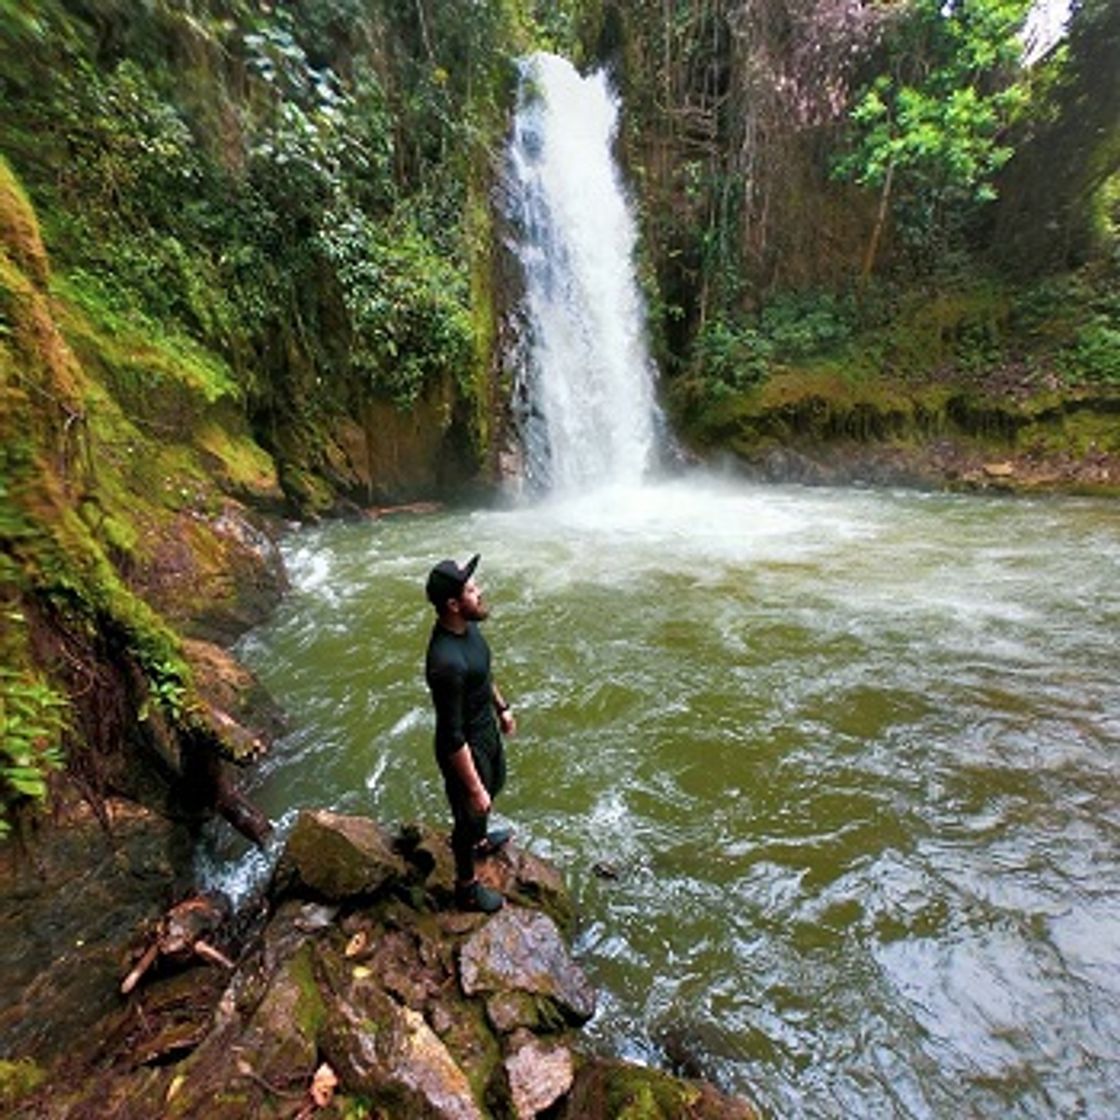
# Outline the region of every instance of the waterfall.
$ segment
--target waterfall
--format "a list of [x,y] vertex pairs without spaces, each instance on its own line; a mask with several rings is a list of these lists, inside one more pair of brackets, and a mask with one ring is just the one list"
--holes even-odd
[[570,491],[604,483],[638,483],[653,459],[657,426],[653,366],[647,347],[645,310],[634,272],[636,226],[613,155],[619,105],[603,71],[584,78],[563,58],[540,52],[523,61],[519,102],[509,153],[507,211],[525,284],[517,329],[519,344],[513,357],[516,412],[524,459],[524,478],[529,488]]

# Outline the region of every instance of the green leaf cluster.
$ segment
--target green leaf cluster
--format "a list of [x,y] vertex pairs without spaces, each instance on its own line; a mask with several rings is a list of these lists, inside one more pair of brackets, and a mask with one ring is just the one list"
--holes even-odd
[[853,301],[826,291],[781,294],[752,316],[712,317],[698,333],[691,359],[693,374],[713,381],[725,389],[742,390],[764,382],[775,365],[806,360],[833,350],[851,338],[859,326],[859,315]]
[[865,186],[881,187],[890,168],[923,181],[928,190],[944,196],[953,189],[976,201],[989,201],[995,198],[993,175],[1010,159],[1012,148],[999,140],[1010,111],[1023,103],[1022,86],[1012,86],[986,98],[973,86],[949,90],[947,94],[899,85],[890,76],[880,76],[851,112],[851,121],[864,131],[858,149],[839,162],[838,172]]
[[45,802],[48,792],[48,776],[63,766],[62,736],[67,722],[68,701],[39,676],[30,672],[19,673],[5,666],[0,666],[0,839],[11,830],[13,809],[22,801]]
[[915,249],[944,251],[967,223],[976,208],[996,199],[996,175],[1013,154],[1009,128],[1029,100],[1019,35],[1029,7],[1029,0],[910,0],[889,27],[885,47],[886,62],[857,97],[849,113],[848,149],[834,161],[835,176],[881,191],[884,204],[890,203],[903,238]]
[[343,297],[353,329],[349,355],[351,367],[371,395],[390,399],[403,408],[413,404],[426,386],[445,373],[463,373],[468,369],[472,351],[472,328],[469,313],[469,295],[464,277],[434,250],[430,242],[404,217],[395,225],[379,227],[353,212],[322,232],[322,245],[342,284]]

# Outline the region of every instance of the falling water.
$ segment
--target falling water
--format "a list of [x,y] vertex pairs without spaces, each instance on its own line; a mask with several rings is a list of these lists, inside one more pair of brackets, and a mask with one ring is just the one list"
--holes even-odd
[[[782,1120],[1102,1117],[1115,1115],[1120,1086],[1120,562],[1116,503],[751,486],[693,475],[639,485],[657,444],[651,369],[631,267],[634,227],[609,156],[618,110],[601,75],[581,80],[563,60],[538,55],[527,63],[509,182],[526,281],[520,375],[528,479],[567,492],[554,501],[310,527],[284,542],[293,589],[272,620],[245,638],[239,652],[292,714],[292,729],[246,782],[246,791],[277,824],[277,848],[301,808],[321,805],[391,821],[448,819],[432,751],[432,714],[420,667],[428,628],[421,583],[434,557],[480,552],[494,615],[489,625],[503,688],[520,715],[501,806],[525,848],[561,867],[583,920],[576,948],[602,999],[588,1033],[609,1051],[657,1065],[690,1065]],[[241,898],[267,879],[268,859],[239,851],[225,829],[198,853],[203,880]]]
[[635,225],[613,155],[619,105],[603,71],[582,78],[565,59],[540,52],[523,61],[519,107],[509,154],[508,212],[526,285],[519,329],[522,341],[515,372],[526,479],[532,488],[573,491],[594,483],[639,481],[651,462],[655,443],[654,369],[646,346],[644,305],[634,275]]

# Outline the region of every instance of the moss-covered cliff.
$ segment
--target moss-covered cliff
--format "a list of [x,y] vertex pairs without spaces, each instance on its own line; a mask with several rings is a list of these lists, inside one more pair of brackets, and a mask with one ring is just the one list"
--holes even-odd
[[238,758],[254,750],[251,734],[230,733],[192,668],[181,636],[225,637],[261,617],[277,599],[283,580],[271,540],[243,503],[278,499],[273,463],[249,437],[237,407],[237,389],[223,363],[188,339],[105,309],[95,288],[53,275],[34,211],[7,163],[0,163],[0,296],[3,331],[0,337],[0,446],[2,452],[0,587],[4,601],[3,751],[0,762],[6,826],[37,791],[33,774],[54,771],[65,746],[71,787],[96,801],[114,791],[163,808],[174,789],[182,810],[216,803],[217,757]]
[[1120,379],[1117,375],[1117,274],[1111,264],[1103,262],[1042,282],[1023,285],[989,277],[916,287],[891,299],[889,313],[874,316],[839,299],[803,299],[773,304],[739,335],[731,331],[710,334],[705,375],[685,374],[670,384],[671,401],[681,436],[700,455],[730,453],[751,470],[809,481],[865,481],[973,488],[1045,489],[1107,494],[1120,493]]
[[465,14],[454,6],[334,3],[94,5],[46,0],[2,9],[0,40],[0,371],[2,442],[3,747],[0,781],[5,827],[45,792],[45,777],[95,800],[116,792],[177,814],[222,807],[241,825],[260,829],[237,804],[219,758],[240,759],[261,749],[259,728],[241,726],[226,687],[236,671],[194,640],[227,642],[269,610],[284,582],[271,536],[277,515],[311,516],[406,498],[437,497],[487,483],[503,433],[502,396],[491,349],[497,322],[489,194],[505,122],[514,41],[526,33],[515,5]]
[[[160,332],[187,337],[224,369],[228,391],[256,440],[275,460],[279,486],[294,513],[323,512],[342,499],[360,502],[439,490],[485,477],[498,433],[490,418],[493,396],[490,208],[485,203],[504,129],[515,40],[523,34],[516,10],[484,5],[472,15],[448,5],[363,4],[309,0],[297,4],[86,5],[44,0],[0,30],[0,144],[39,208],[56,266],[102,314],[141,314]],[[413,413],[398,429],[396,413]]]

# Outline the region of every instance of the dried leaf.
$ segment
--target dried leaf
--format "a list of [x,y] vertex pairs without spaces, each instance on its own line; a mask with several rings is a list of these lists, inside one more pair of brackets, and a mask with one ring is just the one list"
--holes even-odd
[[310,1089],[310,1096],[315,1105],[320,1109],[328,1107],[331,1103],[338,1084],[337,1076],[329,1064],[324,1062],[316,1071],[313,1077]]
[[369,939],[366,931],[360,930],[353,935],[349,940],[345,948],[345,957],[350,958],[355,957],[364,951],[368,944]]

